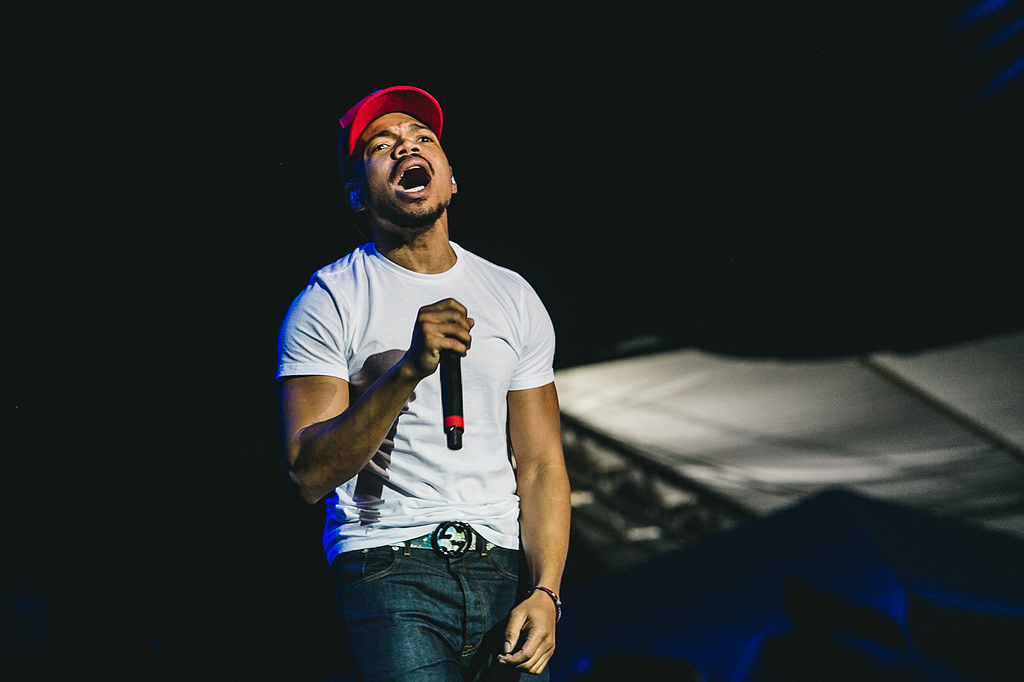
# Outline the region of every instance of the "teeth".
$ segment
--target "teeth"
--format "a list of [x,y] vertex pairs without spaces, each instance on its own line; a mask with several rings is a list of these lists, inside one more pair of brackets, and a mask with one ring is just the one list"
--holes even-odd
[[[418,165],[414,165],[404,170],[399,177],[397,184],[402,191],[410,193],[417,192],[425,189],[426,185],[425,183],[414,187],[406,187],[402,184],[405,178],[410,171],[415,171],[421,173],[425,176],[427,172],[425,167]],[[410,179],[416,179],[414,177]]]

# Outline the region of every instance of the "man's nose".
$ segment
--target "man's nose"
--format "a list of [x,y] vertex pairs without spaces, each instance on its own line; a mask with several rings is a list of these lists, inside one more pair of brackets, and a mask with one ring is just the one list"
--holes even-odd
[[394,150],[396,156],[402,156],[419,151],[419,146],[414,135],[411,137],[404,137],[400,138],[399,143],[395,145]]

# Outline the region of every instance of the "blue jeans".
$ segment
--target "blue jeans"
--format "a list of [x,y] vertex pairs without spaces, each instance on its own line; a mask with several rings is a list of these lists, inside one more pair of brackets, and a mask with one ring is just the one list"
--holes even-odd
[[546,669],[540,676],[521,672],[495,661],[503,646],[506,617],[517,601],[518,552],[493,546],[488,552],[470,551],[458,557],[443,557],[428,549],[407,549],[400,545],[341,553],[333,563],[337,588],[337,606],[355,677],[362,682],[399,681],[461,682],[536,681],[549,679]]

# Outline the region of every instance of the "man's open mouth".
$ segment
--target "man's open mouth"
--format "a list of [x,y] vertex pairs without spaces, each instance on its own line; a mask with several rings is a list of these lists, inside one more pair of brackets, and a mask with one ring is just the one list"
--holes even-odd
[[431,179],[429,172],[422,166],[411,166],[402,172],[397,183],[401,189],[407,192],[415,192],[424,189],[429,183]]

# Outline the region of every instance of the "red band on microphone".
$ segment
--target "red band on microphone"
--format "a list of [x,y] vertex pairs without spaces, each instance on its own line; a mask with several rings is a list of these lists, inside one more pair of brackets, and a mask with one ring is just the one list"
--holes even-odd
[[464,420],[462,416],[456,415],[452,415],[445,418],[444,425],[446,429],[450,427],[456,427],[464,429],[465,427]]

